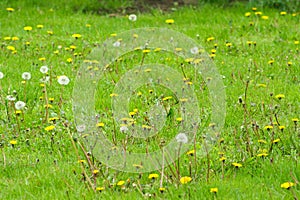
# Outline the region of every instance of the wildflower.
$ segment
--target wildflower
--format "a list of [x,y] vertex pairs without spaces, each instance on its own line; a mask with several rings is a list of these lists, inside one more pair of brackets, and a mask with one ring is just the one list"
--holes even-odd
[[117,41],[113,43],[114,48],[115,47],[119,47],[121,45],[120,41]]
[[252,11],[256,11],[258,9],[256,7],[252,7]]
[[270,18],[267,16],[262,16],[261,18],[265,20],[268,20]]
[[52,35],[53,35],[53,31],[48,30],[47,33],[47,34]]
[[39,61],[45,61],[47,59],[45,57],[41,57],[40,59],[39,57]]
[[137,20],[137,16],[134,14],[130,14],[128,18],[129,20],[134,22],[135,21]]
[[54,107],[50,104],[46,104],[48,105],[44,105],[44,108],[50,108]]
[[175,119],[177,120],[176,121],[180,122],[184,120],[180,117],[179,117]]
[[15,101],[16,99],[13,95],[9,95],[5,98],[9,101]]
[[258,157],[265,157],[269,155],[266,153],[261,153],[256,156]]
[[15,104],[16,111],[17,110],[22,110],[24,108],[26,104],[22,101],[17,101]]
[[283,11],[279,13],[281,14],[280,15],[284,16],[285,14],[286,16],[287,12]]
[[117,186],[121,186],[125,184],[125,181],[121,180],[122,181],[118,181]]
[[279,94],[274,97],[279,100],[280,100],[286,97],[284,96],[286,95],[280,94]]
[[192,179],[191,177],[185,176],[183,177],[181,177],[180,180],[181,184],[185,184],[189,183]]
[[249,25],[252,26],[254,25],[254,22],[251,21],[250,23],[249,21]]
[[272,65],[275,61],[274,60],[270,60],[269,59],[268,64]]
[[85,25],[87,28],[91,27],[91,24],[87,24]]
[[226,47],[231,47],[232,45],[232,43],[227,42],[226,45]]
[[19,38],[15,36],[11,38],[14,42],[15,41],[19,40]]
[[15,47],[11,46],[7,46],[7,49],[11,51],[15,51]]
[[298,45],[300,42],[298,41],[294,41],[294,44]]
[[120,131],[123,133],[127,131],[128,131],[128,127],[124,124],[123,123],[120,127]]
[[104,127],[104,123],[103,122],[99,122],[99,124],[98,122],[96,126],[99,127]]
[[115,33],[110,34],[111,37],[116,37],[118,35]]
[[68,77],[64,75],[60,76],[58,78],[58,83],[61,85],[68,85],[70,81]]
[[96,191],[102,192],[102,191],[106,189],[103,187],[96,187]]
[[213,193],[217,193],[218,192],[218,188],[210,188],[210,192]]
[[223,162],[225,162],[226,158],[227,157],[222,156],[219,160]]
[[30,26],[25,26],[24,29],[26,31],[31,31],[32,29],[32,27]]
[[36,26],[38,27],[36,28],[42,29],[44,26],[40,24]]
[[71,63],[73,61],[72,58],[68,58],[67,61],[69,63]]
[[164,101],[169,101],[167,100],[172,99],[172,96],[166,96],[168,97],[164,97],[163,100]]
[[76,39],[83,37],[79,34],[73,34],[72,37]]
[[44,74],[46,74],[48,71],[48,67],[47,66],[43,66],[40,68],[40,72]]
[[93,174],[96,175],[99,173],[99,170],[95,169],[94,171],[93,169]]
[[174,22],[174,20],[172,19],[168,19],[164,21],[166,22],[165,23],[169,24],[173,24]]
[[6,8],[6,11],[11,12],[12,12],[16,9],[12,8]]
[[156,48],[155,47],[154,52],[158,52],[161,51],[161,48]]
[[85,163],[87,161],[80,159],[82,160],[78,160],[78,163]]
[[192,156],[195,154],[195,150],[191,150],[186,153],[186,154]]
[[266,144],[267,142],[264,140],[260,139],[259,141],[258,139],[258,143],[262,143]]
[[284,182],[286,183],[281,184],[281,188],[288,189],[289,189],[295,185],[293,182]]
[[113,93],[109,95],[111,96],[109,97],[115,97],[119,95],[115,93]]
[[133,168],[134,167],[138,169],[143,168],[143,166],[139,164],[133,164]]
[[242,164],[234,162],[234,163],[231,164],[235,167],[238,168],[242,167]]
[[300,120],[298,118],[294,118],[291,120],[295,123],[296,123]]
[[279,142],[280,140],[281,139],[276,139],[271,142],[274,144],[275,144]]
[[216,38],[212,37],[208,37],[210,38],[207,38],[208,43],[209,42],[214,40]]
[[293,63],[289,61],[288,63],[287,61],[287,65],[290,66],[293,64]]
[[15,113],[18,117],[22,112],[21,110],[16,110]]
[[161,193],[164,193],[166,189],[162,187],[160,187],[159,190]]
[[54,125],[51,125],[47,127],[43,130],[50,131],[52,130],[56,127]]
[[264,130],[271,131],[269,130],[273,129],[273,126],[269,125],[268,125],[264,127]]
[[22,74],[22,78],[25,80],[30,80],[31,78],[31,74],[29,72],[25,72]]
[[148,178],[153,180],[159,177],[159,175],[157,174],[150,174],[148,177]]
[[255,15],[259,16],[262,15],[262,12],[255,12]]
[[266,86],[266,84],[257,84],[257,87],[261,87],[265,88]]
[[4,75],[1,71],[0,74],[0,79],[3,79]]
[[11,37],[4,37],[4,40],[11,40]]
[[60,119],[57,117],[51,117],[53,118],[49,118],[48,121],[50,122],[54,122]]
[[250,12],[246,12],[245,15],[246,17],[250,17],[251,15],[251,13]]
[[188,138],[185,133],[179,133],[176,137],[176,141],[179,143],[183,143],[184,144],[188,142]]
[[278,127],[279,129],[279,130],[283,131],[285,128],[286,127],[282,125]]
[[142,51],[144,54],[145,52],[145,54],[150,52],[151,50],[150,49],[146,49]]

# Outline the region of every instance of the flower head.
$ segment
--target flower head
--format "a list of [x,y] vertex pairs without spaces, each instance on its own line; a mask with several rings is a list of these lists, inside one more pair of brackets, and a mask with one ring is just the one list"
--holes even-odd
[[6,8],[6,11],[11,12],[15,11],[14,10],[14,8]]
[[235,167],[238,168],[242,167],[242,164],[234,162],[234,163],[231,164]]
[[173,24],[174,22],[174,20],[172,19],[168,19],[164,21],[166,22],[165,23],[169,24]]
[[183,177],[181,177],[180,180],[181,184],[185,184],[189,183],[192,179],[191,177],[185,176]]
[[25,80],[30,80],[31,78],[31,74],[29,72],[25,72],[22,74],[22,78]]
[[293,182],[286,182],[282,184],[281,183],[281,188],[288,189],[295,185]]
[[64,75],[60,76],[58,78],[58,83],[61,85],[68,85],[70,81],[68,77]]
[[4,75],[1,71],[0,74],[0,79],[3,79]]
[[32,29],[32,27],[30,26],[25,26],[24,29],[26,31],[31,31]]
[[159,177],[159,175],[157,174],[149,174],[148,178],[151,179],[155,179]]
[[5,98],[9,101],[15,101],[16,99],[13,95],[9,95]]
[[188,138],[185,133],[179,133],[176,137],[176,141],[179,143],[184,143],[184,144],[188,142]]
[[76,39],[83,37],[79,34],[73,34],[72,37]]
[[212,193],[217,193],[218,192],[218,188],[211,188],[210,191]]
[[130,14],[128,18],[130,21],[136,21],[137,20],[137,16],[134,14]]
[[46,74],[48,71],[49,70],[47,66],[43,66],[40,68],[40,72],[44,74]]
[[26,103],[22,101],[17,101],[15,104],[16,111],[17,110],[21,110],[25,107]]

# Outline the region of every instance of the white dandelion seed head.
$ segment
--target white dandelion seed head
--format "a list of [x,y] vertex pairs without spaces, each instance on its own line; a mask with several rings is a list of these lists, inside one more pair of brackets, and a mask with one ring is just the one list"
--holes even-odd
[[86,125],[83,124],[81,125],[76,126],[77,131],[80,132],[84,132],[85,128],[86,130]]
[[16,99],[13,95],[9,95],[5,98],[9,101],[15,101]]
[[26,103],[22,101],[17,101],[15,104],[16,111],[17,110],[22,110],[26,105]]
[[126,126],[121,126],[120,129],[121,132],[123,133],[127,131],[128,131],[128,127]]
[[198,54],[199,52],[199,51],[198,47],[194,47],[190,49],[190,52],[193,54]]
[[176,141],[179,143],[183,143],[184,144],[188,142],[188,138],[186,134],[184,133],[179,133],[176,137]]
[[43,66],[40,68],[40,72],[44,74],[46,74],[48,71],[49,70],[47,66]]
[[130,14],[128,18],[130,21],[136,21],[137,20],[137,16],[134,14]]
[[3,79],[4,75],[1,71],[0,74],[0,79]]
[[70,81],[68,77],[64,75],[60,76],[59,75],[58,82],[61,86],[62,85],[68,85]]
[[113,46],[116,47],[120,47],[121,44],[120,41],[117,41],[113,43]]
[[45,83],[46,83],[50,80],[50,76],[46,76],[42,78],[41,77],[40,82]]
[[22,78],[25,80],[30,80],[31,78],[31,73],[27,72],[25,72],[22,74]]

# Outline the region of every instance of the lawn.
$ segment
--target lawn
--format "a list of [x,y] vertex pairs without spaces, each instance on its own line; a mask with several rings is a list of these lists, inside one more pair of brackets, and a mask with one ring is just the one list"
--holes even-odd
[[196,7],[176,7],[170,13],[156,9],[145,13],[97,14],[44,3],[40,4],[2,1],[1,5],[0,20],[1,61],[0,66],[0,199],[142,199],[146,198],[163,199],[298,199],[300,195],[300,169],[299,165],[300,147],[300,100],[300,51],[300,13],[238,4],[224,8],[209,4]]

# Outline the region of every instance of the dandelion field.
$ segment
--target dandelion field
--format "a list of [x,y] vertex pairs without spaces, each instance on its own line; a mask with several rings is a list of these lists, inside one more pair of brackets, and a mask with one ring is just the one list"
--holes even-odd
[[[300,175],[299,159],[300,151],[300,103],[299,99],[300,85],[299,75],[300,13],[283,11],[242,5],[236,5],[225,9],[210,5],[197,8],[178,8],[172,12],[153,11],[149,13],[137,14],[137,18],[129,13],[111,16],[86,13],[50,7],[1,2],[0,23],[1,56],[0,71],[0,134],[0,199],[141,199],[145,198],[164,199],[298,199],[300,195],[299,185]],[[163,147],[174,140],[181,144],[190,139],[180,133],[186,126],[187,121],[201,119],[201,123],[192,129],[196,134],[191,145],[179,147],[180,157],[163,169],[144,172],[147,163],[141,161],[126,167],[134,169],[136,173],[112,169],[90,152],[82,141],[86,136],[81,133],[85,127],[75,123],[74,102],[89,97],[84,92],[74,89],[81,72],[85,72],[92,77],[99,73],[103,75],[99,80],[90,82],[91,87],[82,89],[86,91],[95,87],[95,128],[106,136],[112,144],[110,152],[121,150],[132,153],[162,152]],[[111,37],[115,48],[125,43],[124,38],[119,38],[122,32],[143,27],[167,28],[184,34],[200,44],[204,49],[191,49],[193,56],[204,52],[205,58],[183,58],[177,55],[185,51],[184,46],[176,46],[172,52],[165,52],[158,47],[154,49],[136,48],[105,66],[100,66],[101,60],[90,59],[90,55]],[[224,126],[218,131],[211,115],[212,98],[209,87],[216,79],[199,75],[194,65],[205,65],[206,58],[219,70],[216,78],[222,80],[226,97],[226,114]],[[125,90],[136,83],[132,78],[140,78],[139,69],[148,78],[155,68],[150,69],[150,63],[168,65],[185,78],[179,80],[172,76],[173,71],[167,71],[170,75],[165,85],[150,83],[139,85],[131,91]],[[120,121],[114,120],[113,100],[119,98],[123,90],[130,95],[128,111]],[[193,105],[189,99],[181,97],[171,88],[181,81],[185,92],[193,91],[197,100]],[[205,153],[200,153],[209,130],[219,136],[213,147]],[[128,134],[131,130],[145,133],[147,137],[136,138]],[[192,112],[186,111],[188,117],[182,115],[181,105],[191,105]],[[157,124],[152,126],[153,119],[163,125],[158,134],[154,134]],[[155,114],[164,111],[163,119],[158,116],[149,116],[147,112],[152,109]],[[117,85],[120,89],[117,94],[114,90]],[[151,105],[161,105],[157,110]],[[143,35],[131,35],[137,39]]]

